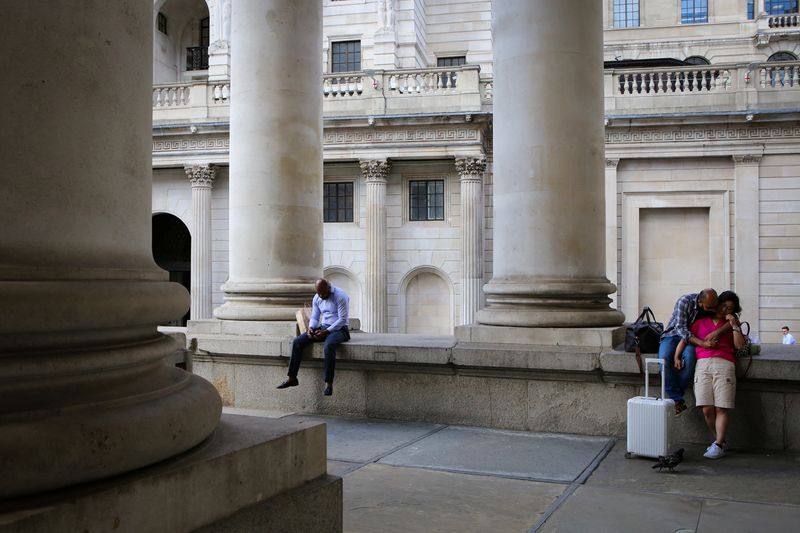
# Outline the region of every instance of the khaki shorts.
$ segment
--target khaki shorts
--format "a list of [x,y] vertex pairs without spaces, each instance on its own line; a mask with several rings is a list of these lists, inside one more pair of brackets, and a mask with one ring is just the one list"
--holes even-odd
[[735,408],[736,380],[736,369],[735,364],[720,357],[697,359],[694,380],[694,393],[697,406],[712,406],[730,409]]

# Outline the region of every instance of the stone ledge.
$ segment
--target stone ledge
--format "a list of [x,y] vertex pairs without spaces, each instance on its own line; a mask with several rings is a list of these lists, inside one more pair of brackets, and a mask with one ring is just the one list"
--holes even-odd
[[624,342],[625,327],[615,327],[599,328],[595,327],[579,328],[544,328],[510,327],[479,325],[467,325],[455,327],[455,334],[459,343],[468,343],[515,344],[539,346],[563,346],[607,349]]
[[[40,496],[3,502],[0,506],[0,529],[20,532],[51,531],[115,530],[120,532],[163,531],[189,531],[224,520],[241,511],[326,475],[327,465],[326,434],[324,425],[296,419],[273,420],[224,414],[219,425],[212,437],[196,448],[180,456],[125,475]],[[341,531],[341,520],[337,527],[325,530]]]

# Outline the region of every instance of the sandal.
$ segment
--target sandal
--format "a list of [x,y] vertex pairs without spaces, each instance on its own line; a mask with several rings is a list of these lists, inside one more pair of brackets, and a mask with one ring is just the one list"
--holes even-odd
[[688,409],[688,407],[685,402],[685,401],[681,400],[675,403],[675,412],[676,416],[679,415]]

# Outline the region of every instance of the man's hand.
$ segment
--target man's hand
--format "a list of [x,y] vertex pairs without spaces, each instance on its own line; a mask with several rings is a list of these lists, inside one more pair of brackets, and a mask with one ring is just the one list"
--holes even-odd
[[330,332],[326,329],[324,330],[319,330],[315,336],[315,340],[322,341],[328,336]]
[[720,334],[720,330],[718,329],[705,336],[705,338],[701,342],[700,346],[706,348],[715,348],[718,344],[718,338]]
[[317,340],[317,334],[318,336],[320,330],[316,328],[310,328],[307,333],[309,337],[313,340]]
[[674,357],[674,365],[675,369],[680,370],[683,366],[683,362],[682,358],[680,354],[676,354]]

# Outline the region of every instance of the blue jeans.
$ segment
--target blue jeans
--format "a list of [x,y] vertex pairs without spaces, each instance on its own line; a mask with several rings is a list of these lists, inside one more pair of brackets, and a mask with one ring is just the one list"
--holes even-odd
[[[324,351],[324,368],[325,382],[332,384],[334,378],[335,366],[335,350],[337,345],[351,339],[347,327],[342,329],[329,333],[324,342],[323,353]],[[302,349],[307,346],[317,341],[312,340],[306,332],[297,337],[293,341],[288,373],[288,377],[296,378],[298,373],[302,357]]]
[[658,357],[665,361],[665,371],[662,377],[665,381],[665,391],[667,396],[677,402],[684,400],[684,394],[687,387],[692,382],[696,363],[696,356],[695,347],[687,343],[683,351],[682,356],[684,364],[681,370],[674,369],[674,357],[675,351],[681,339],[678,335],[662,338],[660,343]]

